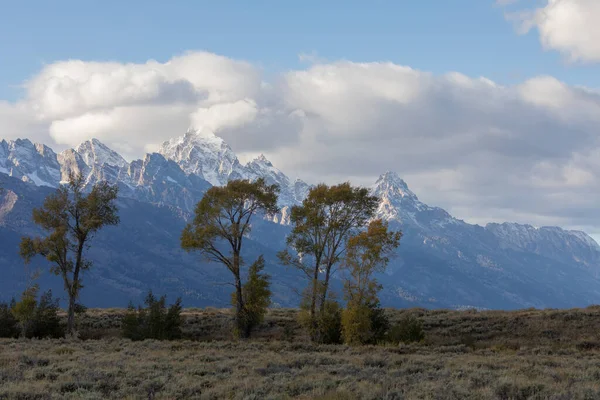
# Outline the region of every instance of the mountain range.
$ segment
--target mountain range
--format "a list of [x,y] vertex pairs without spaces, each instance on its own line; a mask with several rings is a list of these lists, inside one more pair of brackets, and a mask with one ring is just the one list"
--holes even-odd
[[[83,303],[89,306],[125,306],[129,300],[139,302],[149,288],[173,298],[181,296],[186,306],[228,306],[230,297],[229,272],[219,265],[207,263],[199,255],[186,253],[179,248],[179,235],[205,191],[213,185],[224,185],[228,180],[265,178],[268,184],[277,183],[281,189],[279,200],[281,212],[270,220],[256,219],[244,249],[246,261],[264,254],[273,285],[275,306],[298,306],[298,292],[306,285],[299,273],[278,265],[276,253],[284,248],[289,226],[289,207],[302,203],[312,185],[298,179],[290,179],[263,155],[243,165],[226,142],[211,132],[188,130],[185,134],[163,143],[158,152],[130,162],[98,140],[93,139],[57,154],[47,146],[24,139],[0,142],[0,230],[0,301],[18,295],[28,282],[27,270],[41,269],[40,284],[62,294],[60,279],[49,274],[45,260],[37,259],[26,269],[18,254],[18,243],[22,235],[42,234],[31,221],[31,210],[41,205],[45,197],[68,179],[69,173],[82,173],[89,188],[101,179],[118,185],[121,225],[104,229],[95,239],[88,253],[95,266],[84,275]],[[384,306],[404,307],[513,309],[518,308],[574,307],[600,303],[600,246],[584,232],[564,230],[558,227],[536,227],[514,223],[473,225],[453,217],[443,209],[423,204],[395,172],[386,172],[371,186],[371,192],[381,198],[376,215],[403,232],[401,245],[385,273],[377,277],[384,286],[380,297]],[[334,279],[334,288],[340,289],[341,283]]]

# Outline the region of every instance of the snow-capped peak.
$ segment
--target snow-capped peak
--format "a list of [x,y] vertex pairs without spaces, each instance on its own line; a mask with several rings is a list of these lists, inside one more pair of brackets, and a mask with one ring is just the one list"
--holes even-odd
[[261,154],[253,160],[252,159],[251,163],[262,164],[266,165],[267,166],[273,166],[273,164],[268,160],[264,154]]
[[88,166],[101,165],[113,165],[119,167],[123,167],[128,165],[127,161],[119,154],[105,145],[97,139],[93,138],[93,139],[85,141],[75,148],[75,151],[81,156],[83,160]]
[[[380,201],[379,206],[376,212],[376,217],[386,220],[396,220],[405,223],[412,223],[423,227],[426,225],[441,225],[453,222],[453,218],[448,213],[441,209],[430,207],[418,200],[417,196],[409,189],[405,181],[398,176],[395,172],[388,171],[380,176],[376,183],[371,189],[371,194],[379,197]],[[425,218],[423,216],[423,212],[429,212],[430,215]]]
[[241,167],[240,163],[231,148],[226,144],[224,140],[216,136],[212,131],[204,129],[200,131],[192,129],[189,129],[183,136],[169,140],[163,143],[159,151],[165,158],[175,161],[188,174],[194,174],[217,186],[226,184],[229,176]]
[[42,144],[35,144],[27,139],[6,140],[0,141],[0,172],[22,180],[26,182],[30,182],[38,186],[43,186],[56,187],[60,179],[60,167],[56,159],[56,155],[53,150]]
[[398,176],[395,172],[388,171],[380,176],[372,188],[373,193],[379,196],[409,198],[415,201],[419,201],[417,197],[408,187],[405,181]]

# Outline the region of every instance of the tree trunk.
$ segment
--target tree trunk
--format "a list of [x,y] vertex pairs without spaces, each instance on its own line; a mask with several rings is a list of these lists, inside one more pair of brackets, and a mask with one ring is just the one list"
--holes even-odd
[[79,273],[80,273],[83,260],[83,251],[85,240],[85,238],[79,240],[74,271],[73,272],[73,277],[70,286],[67,291],[68,291],[69,297],[68,315],[67,324],[67,336],[71,336],[74,334],[75,320],[75,307],[78,296],[80,286],[79,279]]
[[332,266],[328,265],[326,269],[325,277],[323,286],[323,290],[321,296],[320,312],[323,313],[325,308],[325,304],[327,297],[328,286],[330,277],[330,273]]
[[238,332],[239,338],[245,338],[249,337],[248,332],[247,322],[245,317],[243,299],[241,280],[238,274],[235,278],[236,300],[236,325]]
[[69,336],[73,335],[74,331],[75,319],[75,302],[76,298],[74,294],[70,292],[69,293],[68,318],[67,321],[67,336]]
[[311,297],[310,316],[310,322],[311,330],[310,334],[311,336],[311,340],[315,341],[319,341],[319,336],[316,312],[316,305],[318,294],[319,287],[318,286],[318,281],[319,267],[317,262],[314,273],[313,278],[313,285]]
[[240,261],[239,254],[234,254],[234,270],[236,297],[236,312],[235,321],[239,337],[244,339],[249,337],[249,332],[248,325],[247,321],[245,317],[245,310],[243,297],[242,286],[240,275]]

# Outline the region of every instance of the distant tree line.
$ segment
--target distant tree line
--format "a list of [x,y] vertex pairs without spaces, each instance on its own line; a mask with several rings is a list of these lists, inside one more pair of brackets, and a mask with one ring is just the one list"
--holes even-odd
[[[277,254],[280,264],[299,270],[306,279],[306,285],[301,295],[299,320],[314,342],[356,344],[422,339],[422,328],[416,320],[392,328],[380,304],[378,294],[382,287],[375,278],[375,274],[384,272],[391,256],[400,244],[401,232],[390,230],[387,222],[374,218],[380,200],[366,189],[343,183],[332,186],[321,184],[312,188],[302,204],[291,207],[291,232],[286,240],[286,248]],[[64,333],[57,317],[58,303],[49,291],[38,299],[39,286],[30,284],[19,301],[0,305],[0,336],[51,337],[75,334],[75,314],[82,309],[77,303],[82,287],[82,273],[93,266],[85,254],[95,234],[105,226],[116,225],[120,222],[116,203],[118,188],[105,182],[96,183],[88,193],[84,192],[85,182],[81,175],[71,175],[68,183],[46,198],[41,208],[33,210],[32,220],[48,234],[44,237],[23,237],[19,252],[27,264],[35,255],[43,256],[50,264],[50,271],[61,277],[68,299],[66,328]],[[221,265],[232,273],[234,332],[239,338],[248,338],[263,321],[271,302],[271,277],[265,273],[265,258],[261,255],[245,269],[248,261],[243,256],[243,245],[252,227],[253,218],[273,215],[280,211],[277,206],[279,190],[278,185],[269,185],[261,178],[254,181],[234,179],[221,187],[211,187],[196,206],[193,220],[186,226],[181,235],[181,247],[186,251],[199,253],[207,260]],[[165,296],[158,298],[150,291],[145,300],[145,307],[130,304],[122,323],[123,335],[133,340],[154,339],[177,339],[182,337],[181,298],[168,308]],[[330,286],[333,276],[343,279],[343,308]]]

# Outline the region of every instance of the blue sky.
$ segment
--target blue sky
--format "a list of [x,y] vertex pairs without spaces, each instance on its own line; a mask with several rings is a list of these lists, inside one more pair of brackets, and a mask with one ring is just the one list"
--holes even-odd
[[569,84],[599,86],[598,66],[568,64],[556,53],[542,50],[535,31],[519,37],[503,15],[512,8],[496,6],[494,0],[342,1],[200,1],[113,1],[41,1],[22,0],[3,2],[0,20],[0,56],[0,99],[14,100],[21,95],[19,85],[45,65],[58,60],[75,59],[102,61],[143,62],[149,59],[165,61],[174,55],[191,50],[206,50],[230,57],[248,60],[258,65],[268,74],[300,67],[303,62],[297,56],[302,53],[311,54],[325,60],[388,61],[435,73],[458,71],[473,77],[484,76],[502,84],[514,83],[536,75],[549,74]]

